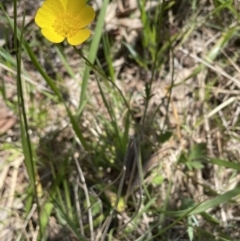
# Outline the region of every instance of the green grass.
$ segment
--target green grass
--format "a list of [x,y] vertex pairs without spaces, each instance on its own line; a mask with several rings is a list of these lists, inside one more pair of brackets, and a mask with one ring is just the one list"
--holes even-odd
[[[73,48],[65,43],[54,45],[44,39],[35,23],[30,21],[25,28],[25,18],[35,15],[36,10],[26,11],[24,15],[16,12],[28,7],[16,1],[1,3],[0,24],[3,23],[5,43],[0,48],[0,101],[5,102],[18,118],[18,122],[11,129],[0,136],[0,187],[2,195],[0,199],[0,209],[8,217],[0,222],[0,233],[6,233],[16,240],[145,240],[240,240],[239,225],[240,166],[239,157],[239,55],[239,7],[237,1],[142,1],[130,1],[129,5],[118,6],[118,11],[113,10],[117,1],[104,1],[102,7],[97,10],[91,38],[80,47]],[[12,222],[22,224],[9,230]]]

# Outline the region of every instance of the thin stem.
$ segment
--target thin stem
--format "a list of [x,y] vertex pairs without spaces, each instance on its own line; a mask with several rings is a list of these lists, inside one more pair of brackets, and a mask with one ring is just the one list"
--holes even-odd
[[25,21],[25,15],[24,13],[20,38],[18,40],[17,18],[17,0],[14,0],[14,46],[16,53],[17,73],[17,77],[18,107],[21,119],[23,122],[24,127],[20,129],[25,133],[21,133],[25,136],[28,152],[30,163],[31,172],[30,179],[32,183],[37,205],[38,216],[39,220],[40,235],[40,239],[42,239],[43,235],[42,225],[41,224],[40,219],[41,209],[38,197],[37,188],[38,183],[36,181],[36,172],[34,166],[33,156],[30,138],[28,131],[29,130],[27,117],[24,100],[22,85],[21,72],[21,54],[23,38],[23,34]]

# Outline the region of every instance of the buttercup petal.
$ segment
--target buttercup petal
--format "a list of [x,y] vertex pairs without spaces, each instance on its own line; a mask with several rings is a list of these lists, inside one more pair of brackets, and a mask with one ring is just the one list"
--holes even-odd
[[[63,6],[65,11],[66,11],[66,7],[68,2],[68,0],[60,0]],[[75,0],[70,0],[73,1]]]
[[91,33],[89,29],[83,29],[79,30],[73,37],[67,39],[67,40],[69,44],[74,46],[78,45],[82,43],[88,39],[90,37]]
[[46,38],[50,41],[54,43],[59,43],[63,41],[64,39],[64,37],[56,33],[54,29],[51,27],[47,28],[43,28],[41,31],[45,38]]
[[35,17],[35,21],[37,25],[41,28],[47,27],[51,26],[55,19],[56,18],[52,15],[54,14],[49,13],[49,10],[48,12],[44,11],[41,7],[37,12],[36,16]]
[[61,14],[65,12],[65,9],[62,3],[62,0],[45,0],[45,1],[42,6],[42,8],[41,6],[42,11],[46,13],[46,15],[51,15],[55,17],[57,17]]
[[78,13],[77,19],[79,23],[79,25],[78,23],[79,28],[83,28],[85,27],[92,22],[95,17],[95,13],[92,7],[91,6],[87,6],[83,8],[79,14]]
[[73,15],[77,16],[86,5],[86,4],[85,0],[78,0],[76,1],[72,0],[68,0],[67,3],[66,8],[66,12],[73,14]]

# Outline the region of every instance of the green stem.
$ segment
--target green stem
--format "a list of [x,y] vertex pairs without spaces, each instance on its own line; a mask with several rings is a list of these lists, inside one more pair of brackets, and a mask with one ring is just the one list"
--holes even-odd
[[[31,181],[31,185],[33,186],[34,194],[36,199],[37,207],[38,217],[40,220],[41,209],[37,193],[36,171],[34,165],[32,149],[31,145],[30,138],[28,131],[29,130],[24,101],[21,76],[21,50],[23,38],[24,25],[25,21],[25,13],[24,15],[22,25],[21,33],[19,41],[18,42],[17,31],[17,2],[18,1],[14,0],[14,47],[16,51],[17,74],[17,85],[18,107],[20,115],[21,120],[21,124],[23,119],[23,124],[24,124],[23,128],[21,128],[22,133],[25,137],[26,142],[28,151],[28,154],[30,162],[31,174],[29,172],[29,177]],[[39,225],[40,227],[40,239],[42,239],[43,235],[43,231],[41,225]]]

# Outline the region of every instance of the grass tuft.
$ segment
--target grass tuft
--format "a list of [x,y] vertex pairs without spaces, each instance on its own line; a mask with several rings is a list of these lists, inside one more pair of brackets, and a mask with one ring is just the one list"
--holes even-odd
[[240,188],[239,103],[240,84],[239,79],[239,5],[237,1],[188,1],[160,1],[144,0],[89,2],[96,10],[96,18],[91,27],[92,37],[85,43],[74,48],[65,43],[53,44],[44,39],[33,20],[40,2],[15,1],[0,2],[0,213],[0,240],[89,240],[94,241],[117,240],[148,241],[157,240],[240,240],[239,223]]

